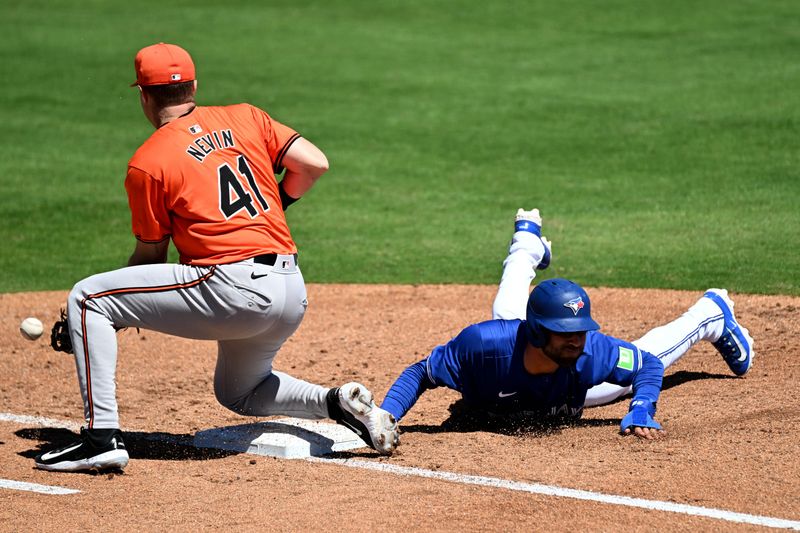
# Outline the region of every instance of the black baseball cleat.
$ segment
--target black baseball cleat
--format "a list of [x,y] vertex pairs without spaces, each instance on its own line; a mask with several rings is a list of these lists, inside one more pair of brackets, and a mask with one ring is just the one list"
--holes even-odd
[[81,428],[81,440],[72,443],[62,448],[46,452],[36,457],[35,462],[36,467],[44,470],[68,472],[89,471],[99,471],[111,469],[123,469],[128,465],[129,457],[119,429],[91,429]]
[[375,405],[371,392],[364,385],[357,383],[348,383],[340,387],[333,388],[328,391],[327,398],[328,409],[330,418],[354,432],[368,445],[383,455],[390,455],[399,444],[399,440],[396,420],[390,413]]

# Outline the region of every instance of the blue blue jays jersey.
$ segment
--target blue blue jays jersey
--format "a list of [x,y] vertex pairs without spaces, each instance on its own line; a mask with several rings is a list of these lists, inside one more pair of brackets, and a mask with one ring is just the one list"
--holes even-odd
[[449,342],[436,347],[427,358],[406,369],[387,394],[383,407],[400,419],[426,389],[443,386],[459,391],[467,403],[475,407],[497,413],[525,412],[531,415],[580,417],[588,389],[603,382],[608,382],[624,386],[634,384],[635,396],[638,382],[639,394],[655,405],[660,390],[663,367],[658,359],[628,342],[594,331],[587,332],[584,351],[572,367],[559,367],[554,373],[533,375],[525,371],[523,359],[528,343],[523,320],[492,320],[469,326]]

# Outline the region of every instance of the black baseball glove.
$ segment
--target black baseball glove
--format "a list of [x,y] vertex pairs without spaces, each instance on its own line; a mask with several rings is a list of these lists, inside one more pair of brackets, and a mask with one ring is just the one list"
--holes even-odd
[[55,322],[51,330],[51,347],[56,351],[62,351],[71,354],[73,353],[73,348],[69,332],[69,328],[66,311],[62,309],[60,312],[60,320]]

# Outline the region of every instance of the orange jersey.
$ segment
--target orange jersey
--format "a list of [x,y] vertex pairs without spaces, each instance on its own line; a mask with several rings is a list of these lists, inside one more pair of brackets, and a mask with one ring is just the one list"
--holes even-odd
[[200,107],[156,130],[131,158],[125,183],[132,216],[132,228],[136,238],[144,242],[159,242],[170,236],[180,255],[181,263],[199,265],[231,263],[265,253],[294,254],[296,250],[282,208],[275,174],[282,172],[282,158],[293,142],[300,137],[294,130],[274,120],[265,112],[247,103],[223,107]]

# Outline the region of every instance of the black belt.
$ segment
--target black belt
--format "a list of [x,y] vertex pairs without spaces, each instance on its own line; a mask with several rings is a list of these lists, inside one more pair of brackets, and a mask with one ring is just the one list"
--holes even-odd
[[[275,266],[276,261],[279,254],[271,253],[269,254],[264,254],[256,256],[252,258],[255,263],[271,266]],[[297,255],[296,252],[293,256],[296,264],[297,264]]]

